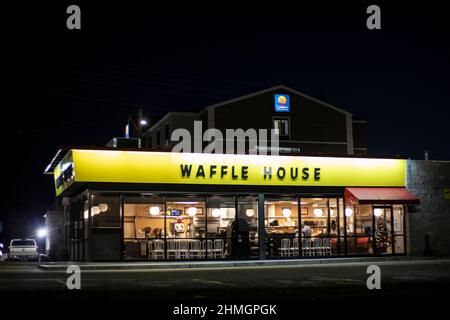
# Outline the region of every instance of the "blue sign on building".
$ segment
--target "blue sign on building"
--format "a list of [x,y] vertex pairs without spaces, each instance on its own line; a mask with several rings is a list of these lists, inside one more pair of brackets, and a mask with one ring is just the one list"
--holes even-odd
[[285,94],[275,94],[274,97],[275,112],[290,112],[290,96]]

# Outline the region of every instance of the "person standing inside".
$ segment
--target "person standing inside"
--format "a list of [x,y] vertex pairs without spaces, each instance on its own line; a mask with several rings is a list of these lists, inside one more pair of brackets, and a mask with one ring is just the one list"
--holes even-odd
[[301,231],[303,236],[304,237],[306,238],[310,238],[312,233],[312,231],[310,227],[308,225],[304,224],[303,223]]

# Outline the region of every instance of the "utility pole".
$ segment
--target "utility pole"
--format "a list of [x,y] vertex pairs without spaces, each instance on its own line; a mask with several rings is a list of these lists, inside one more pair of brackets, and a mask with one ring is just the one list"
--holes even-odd
[[143,129],[142,125],[143,125],[142,121],[146,121],[144,118],[142,109],[139,109],[138,114],[138,122],[139,122],[137,126],[137,136],[140,140],[142,136],[142,129]]
[[136,131],[137,135],[137,138],[141,139],[142,137],[143,130],[148,126],[149,122],[145,116],[144,117],[143,110],[139,108],[138,113],[138,118],[137,123],[134,121],[132,116],[129,116],[128,121],[125,127],[125,138],[130,138],[130,123],[131,123]]

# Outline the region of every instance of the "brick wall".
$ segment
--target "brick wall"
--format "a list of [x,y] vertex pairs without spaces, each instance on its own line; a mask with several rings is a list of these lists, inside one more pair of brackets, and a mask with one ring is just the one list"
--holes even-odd
[[450,188],[450,161],[439,161],[407,160],[407,188],[417,196],[420,200],[420,205],[410,206],[407,220],[409,233],[408,242],[409,254],[414,255],[424,255],[425,245],[425,236],[429,234],[429,239],[430,247],[435,256],[450,256],[450,200],[444,198],[444,188]]

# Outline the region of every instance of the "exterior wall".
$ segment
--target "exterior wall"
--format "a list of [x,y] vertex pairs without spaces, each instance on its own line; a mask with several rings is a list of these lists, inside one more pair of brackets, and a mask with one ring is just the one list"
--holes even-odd
[[64,224],[64,211],[48,211],[45,218],[46,228],[49,232],[47,233],[46,242],[46,254],[51,256],[53,259],[64,258],[66,252],[65,243],[65,237],[66,239]]
[[[168,114],[159,121],[143,134],[144,138],[144,142],[143,145],[147,148],[157,148],[162,149],[169,148],[177,143],[170,143],[170,136],[166,137],[165,126],[168,125],[169,127],[169,135],[171,135],[172,131],[178,128],[184,128],[193,133],[193,129],[194,121],[199,119],[197,113],[183,112],[173,112]],[[157,141],[158,133],[159,131],[159,141]]]
[[[202,121],[203,132],[209,128],[218,128],[224,135],[226,129],[236,129],[240,128],[245,130],[251,128],[269,130],[273,128],[273,118],[289,118],[289,125],[290,137],[280,137],[279,147],[284,148],[291,148],[291,151],[281,150],[280,153],[299,153],[293,150],[300,149],[300,153],[304,154],[331,155],[367,155],[366,134],[366,124],[364,120],[354,119],[352,114],[343,111],[309,97],[298,94],[281,86],[256,95],[236,99],[225,104],[208,107],[198,112],[175,112],[169,113],[144,133],[144,143],[145,147],[170,150],[176,143],[165,144],[166,140],[164,126],[169,123],[170,132],[178,128],[185,128],[193,134],[193,124],[196,119]],[[290,112],[274,112],[274,94],[288,94],[290,98]],[[156,143],[157,132],[159,132],[160,142]],[[148,143],[151,137],[151,145]]]
[[[285,118],[289,118],[290,124],[290,134],[289,145],[295,144],[296,146],[301,148],[301,153],[327,153],[344,155],[347,154],[346,145],[347,141],[346,130],[346,115],[343,113],[324,106],[319,103],[283,90],[273,90],[273,91],[262,94],[215,108],[215,127],[222,131],[230,127],[246,129],[250,128],[273,129],[273,117]],[[283,94],[281,93],[290,94],[290,112],[275,112],[273,98],[276,93]],[[302,143],[302,141],[313,142],[321,142],[317,147],[311,147],[310,143]],[[280,146],[287,146],[289,142],[280,140]],[[343,147],[338,149],[334,143],[341,143]],[[322,142],[332,142],[332,144],[326,144]]]
[[450,188],[450,162],[436,161],[408,160],[407,165],[407,188],[420,199],[420,205],[410,207],[407,214],[409,226],[409,237],[408,246],[410,255],[422,255],[426,254],[425,237],[429,235],[430,248],[435,256],[450,256],[450,200],[444,198],[444,188]]
[[366,121],[357,120],[355,121],[354,119],[353,124],[353,133],[354,151],[354,155],[359,156],[363,156],[367,155],[367,146],[366,125]]

